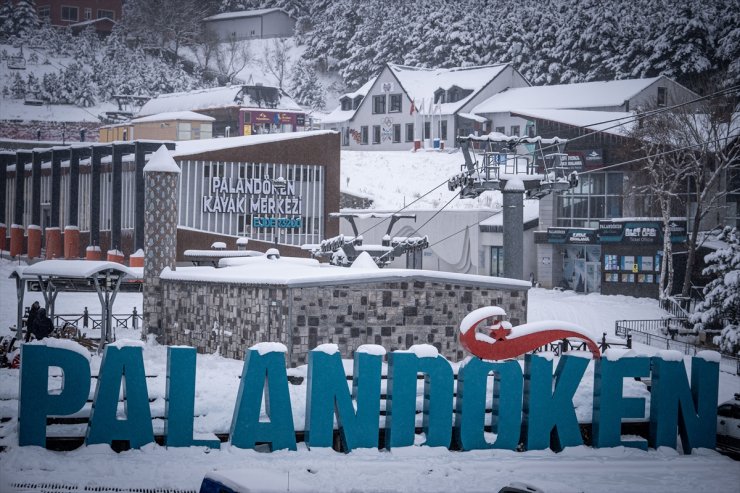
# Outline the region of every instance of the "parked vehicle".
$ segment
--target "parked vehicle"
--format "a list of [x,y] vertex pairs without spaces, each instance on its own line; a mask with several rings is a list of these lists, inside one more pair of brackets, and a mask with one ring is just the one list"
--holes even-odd
[[717,448],[734,453],[740,454],[740,393],[736,393],[733,399],[725,402],[718,407],[717,426]]

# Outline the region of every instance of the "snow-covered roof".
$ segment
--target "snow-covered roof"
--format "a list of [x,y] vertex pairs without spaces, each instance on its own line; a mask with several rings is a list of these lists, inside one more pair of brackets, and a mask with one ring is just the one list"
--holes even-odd
[[207,17],[202,20],[205,22],[216,21],[240,18],[258,17],[275,12],[282,12],[288,15],[290,14],[281,8],[268,8],[264,9],[257,9],[223,13]]
[[16,275],[25,278],[33,278],[37,276],[77,279],[83,279],[91,277],[97,274],[108,270],[134,278],[138,277],[131,269],[119,263],[106,261],[74,260],[58,260],[47,260],[39,262],[29,266],[20,266],[15,268],[11,276]]
[[621,105],[657,81],[660,77],[643,79],[630,79],[610,81],[514,88],[496,94],[474,107],[471,112],[478,114],[506,112],[531,108],[550,109],[567,109],[598,108]]
[[[229,86],[204,89],[185,92],[162,94],[150,100],[142,106],[139,115],[145,116],[168,112],[193,111],[238,106],[246,108],[259,108],[258,103],[251,101],[242,84]],[[276,111],[287,110],[302,111],[301,107],[290,97],[280,91],[280,100],[276,108],[261,108],[267,111]]]
[[269,259],[265,256],[241,258],[238,265],[218,268],[208,267],[178,267],[175,271],[165,268],[161,275],[161,279],[201,282],[230,283],[256,285],[277,285],[293,287],[311,286],[329,283],[344,283],[393,282],[411,279],[446,282],[453,281],[459,283],[489,287],[528,288],[532,286],[529,282],[512,279],[486,276],[434,271],[405,269],[349,268],[339,267],[299,258],[284,257]]
[[[358,109],[347,110],[343,110],[340,103],[334,110],[324,117],[321,118],[321,124],[333,124],[348,121],[353,118],[357,110]],[[353,92],[343,94],[339,99],[340,101],[345,98],[349,98],[353,100],[359,96],[364,98],[367,94],[377,78],[377,76],[368,80],[365,84],[355,91]]]
[[210,122],[215,121],[215,118],[190,111],[177,111],[173,112],[166,112],[138,118],[130,120],[130,123],[143,123],[150,122],[171,121],[176,120],[199,121]]
[[[502,64],[474,67],[460,67],[444,69],[430,69],[410,67],[392,64],[387,65],[399,81],[408,95],[414,102],[421,112],[429,112],[429,103],[434,100],[434,92],[440,88],[447,90],[454,86],[473,91],[468,96],[454,103],[444,103],[439,105],[433,112],[444,114],[453,114],[469,101],[473,96],[501,73],[509,64]],[[425,107],[421,109],[422,99]]]
[[510,111],[513,115],[552,121],[580,127],[586,127],[592,130],[597,131],[620,135],[627,135],[633,129],[635,121],[635,117],[634,113],[628,112],[615,112],[580,110],[558,109],[522,109]]
[[178,141],[175,150],[170,152],[173,157],[179,157],[197,154],[219,150],[288,140],[337,133],[330,130],[315,130],[315,131],[263,134],[256,135],[225,138],[201,139],[197,140]]

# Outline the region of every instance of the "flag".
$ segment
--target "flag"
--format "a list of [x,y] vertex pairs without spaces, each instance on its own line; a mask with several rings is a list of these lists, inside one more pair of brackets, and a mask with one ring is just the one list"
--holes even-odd
[[415,110],[415,100],[412,99],[410,107],[410,115],[413,115]]
[[428,114],[433,114],[433,107],[434,101],[433,97],[430,101],[429,106],[429,110]]

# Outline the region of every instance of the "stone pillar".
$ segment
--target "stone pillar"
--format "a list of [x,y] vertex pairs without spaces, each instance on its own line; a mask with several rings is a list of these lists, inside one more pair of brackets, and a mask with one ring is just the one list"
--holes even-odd
[[502,191],[503,201],[503,244],[504,266],[504,277],[523,280],[523,203],[524,187],[523,183],[520,179],[516,178],[508,181]]
[[41,256],[42,238],[41,226],[35,224],[31,224],[28,228],[27,233],[27,238],[28,242],[27,249],[27,255],[29,259],[39,258]]
[[[91,156],[91,189],[90,212],[90,240],[86,256],[87,260],[101,260],[102,255],[100,252],[100,228],[101,174],[101,161],[105,151],[104,147],[100,146],[93,146]],[[91,252],[98,252],[96,253],[91,256]],[[92,249],[89,247],[97,247]]]
[[[165,146],[161,146],[151,157],[144,169],[145,185],[144,264],[144,334],[164,335],[162,309],[163,305],[160,275],[163,269],[167,267],[174,270],[176,266],[178,210],[178,186],[180,170]],[[168,341],[160,340],[161,344]]]

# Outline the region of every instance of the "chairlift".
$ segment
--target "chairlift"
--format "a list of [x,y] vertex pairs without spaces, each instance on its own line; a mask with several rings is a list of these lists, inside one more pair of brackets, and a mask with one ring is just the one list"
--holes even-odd
[[[506,182],[516,177],[522,180],[527,198],[539,199],[554,191],[563,192],[578,185],[577,173],[567,167],[567,154],[563,153],[567,140],[557,138],[547,139],[532,137],[506,136],[498,133],[478,137],[474,136],[458,138],[465,161],[461,166],[461,172],[448,180],[448,189],[452,191],[460,189],[460,198],[475,198],[487,191],[504,190]],[[470,148],[472,141],[483,143],[480,163],[472,158]],[[544,154],[543,150],[555,147],[556,152]],[[522,152],[522,146],[527,146],[526,152]]]
[[22,53],[18,55],[9,56],[6,63],[8,69],[17,70],[26,70],[26,62],[25,58]]

